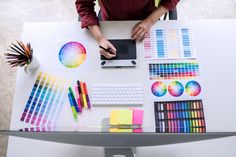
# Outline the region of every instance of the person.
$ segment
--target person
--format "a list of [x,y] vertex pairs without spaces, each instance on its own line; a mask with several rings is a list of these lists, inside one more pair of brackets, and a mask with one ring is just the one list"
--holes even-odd
[[[160,17],[170,10],[174,9],[180,0],[161,0],[157,8],[155,5],[155,0],[98,0],[100,8],[101,20],[142,20],[136,24],[133,28],[131,32],[131,39],[137,41],[142,41],[145,37],[150,28],[158,21]],[[116,49],[105,37],[102,33],[99,24],[99,19],[96,15],[94,8],[95,4],[95,0],[76,0],[75,5],[81,21],[81,28],[88,28],[92,35],[100,46],[104,47],[106,49],[100,49],[100,54],[107,58],[111,58],[116,56]],[[111,51],[105,51],[109,49]]]

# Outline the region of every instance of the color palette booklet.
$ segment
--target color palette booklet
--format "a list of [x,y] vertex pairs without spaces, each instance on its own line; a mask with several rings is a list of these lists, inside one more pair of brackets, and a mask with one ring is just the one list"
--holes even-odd
[[29,95],[28,100],[26,100],[24,109],[20,119],[22,122],[35,126],[49,126],[56,125],[57,121],[62,110],[63,106],[65,103],[67,91],[68,82],[66,79],[44,72],[39,72],[35,82]]
[[166,61],[168,60],[158,61],[153,60],[149,62],[149,92],[150,98],[156,101],[190,100],[201,99],[203,98],[202,82],[200,77],[199,66],[198,62],[194,60],[183,60],[185,61],[180,60],[176,60]]
[[192,32],[190,27],[186,26],[164,26],[162,27],[158,25],[158,27],[153,26],[145,39],[144,38],[143,44],[144,52],[144,56],[145,58],[156,59],[173,59],[192,58],[196,58],[196,53],[194,49],[193,37]]

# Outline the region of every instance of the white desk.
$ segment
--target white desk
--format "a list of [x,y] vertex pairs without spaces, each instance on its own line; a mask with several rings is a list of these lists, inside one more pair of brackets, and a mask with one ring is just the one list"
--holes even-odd
[[[130,82],[134,80],[138,82],[148,81],[148,61],[143,57],[142,44],[137,44],[138,54],[138,60],[136,69],[101,69],[99,62],[98,46],[85,29],[80,31],[80,24],[75,21],[70,23],[45,23],[25,24],[22,36],[23,41],[30,41],[34,49],[34,51],[40,61],[40,67],[39,71],[43,71],[61,76],[67,77],[74,81],[79,79],[87,82],[89,91],[91,83],[97,82]],[[164,21],[158,21],[157,26],[176,26],[184,24],[190,27],[194,33],[194,41],[197,52],[197,56],[200,66],[201,77],[204,82],[203,90],[205,99],[203,99],[205,115],[208,131],[236,131],[236,125],[234,115],[234,111],[236,107],[234,103],[234,92],[236,76],[232,67],[236,67],[236,62],[234,62],[236,46],[234,42],[236,35],[235,26],[236,28],[236,20],[208,20],[206,21],[190,21],[186,22]],[[236,141],[236,137],[231,137],[222,139],[166,146],[142,148],[137,149],[137,156],[190,156],[235,156],[236,152],[234,148]],[[101,148],[95,148],[45,142],[11,137],[9,138],[8,157],[12,157],[17,155],[24,156],[55,156],[59,157],[70,156],[93,156],[96,152],[96,156],[104,156],[103,152]],[[27,75],[19,68],[17,76],[17,86],[16,86],[11,125],[11,129],[18,128],[26,125],[19,122],[24,106],[35,80],[36,76]],[[88,58],[84,64],[78,68],[72,69],[68,69],[62,66],[58,61],[58,52],[61,44],[73,40],[84,43],[88,53]],[[107,38],[114,38],[116,39],[129,38],[131,29],[135,22],[104,22],[102,25],[103,31]],[[91,111],[86,111],[79,118],[79,125],[99,125],[102,118],[109,117],[110,110],[115,108],[93,107]],[[145,110],[144,121],[144,126],[155,126],[154,119],[153,104],[146,92],[145,97],[144,104],[141,108]],[[59,121],[59,125],[76,125],[73,120],[69,105],[65,105],[62,115]],[[148,91],[148,83],[144,88]]]

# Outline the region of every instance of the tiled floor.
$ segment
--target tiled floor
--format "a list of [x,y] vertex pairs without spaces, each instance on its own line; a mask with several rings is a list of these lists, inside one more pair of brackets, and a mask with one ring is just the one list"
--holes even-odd
[[[1,0],[0,3],[0,57],[0,128],[9,128],[11,112],[15,83],[16,73],[16,69],[10,69],[4,62],[3,53],[6,49],[9,44],[20,38],[20,36],[23,26],[23,22],[62,21],[69,21],[77,19],[77,14],[75,10],[74,4],[74,0],[33,0]],[[203,1],[195,0],[181,0],[178,6],[178,18],[182,20],[191,19],[198,19],[221,18],[236,18],[236,0],[201,0]],[[6,157],[7,137],[0,136],[0,157]]]

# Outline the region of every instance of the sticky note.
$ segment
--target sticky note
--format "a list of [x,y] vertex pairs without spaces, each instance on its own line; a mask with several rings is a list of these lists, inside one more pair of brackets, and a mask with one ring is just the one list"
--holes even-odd
[[115,128],[111,128],[110,127],[109,132],[118,133],[116,132],[121,133],[123,132],[124,133],[132,133],[132,129],[125,129]]
[[139,109],[130,108],[131,111],[132,109],[133,113],[132,121],[134,125],[142,125],[143,119],[143,115],[144,111]]
[[117,117],[118,115],[117,116],[118,112],[117,110],[112,110],[110,114],[110,125],[117,125],[118,123],[118,119]]
[[140,129],[133,129],[133,133],[142,133],[143,132],[142,128],[138,128]]
[[132,125],[133,113],[133,111],[131,110],[113,110],[112,112],[111,110],[110,119],[110,125]]

